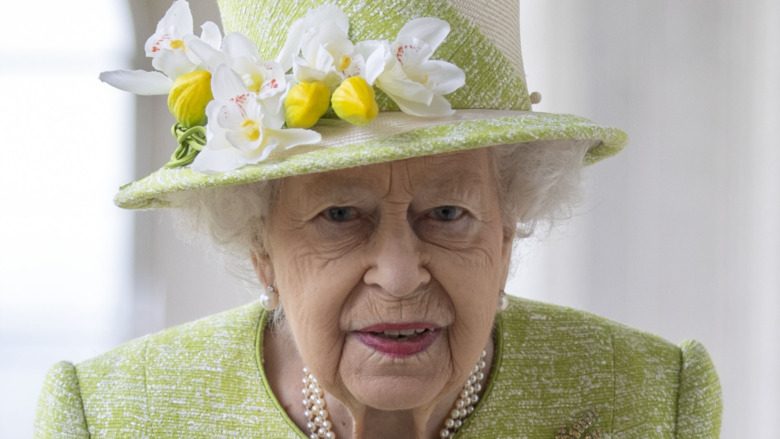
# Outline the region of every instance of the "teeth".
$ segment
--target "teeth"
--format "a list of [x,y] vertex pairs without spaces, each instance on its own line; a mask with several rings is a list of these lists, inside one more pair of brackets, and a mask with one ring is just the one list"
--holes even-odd
[[428,330],[424,328],[417,328],[419,329],[395,330],[389,330],[383,331],[380,333],[387,337],[395,337],[395,338],[412,336],[415,335],[420,334]]

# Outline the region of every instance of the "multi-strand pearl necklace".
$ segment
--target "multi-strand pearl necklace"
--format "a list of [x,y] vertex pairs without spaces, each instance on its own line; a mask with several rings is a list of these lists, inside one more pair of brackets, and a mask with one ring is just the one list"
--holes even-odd
[[305,408],[304,416],[307,420],[307,428],[310,432],[309,438],[314,439],[322,438],[329,439],[335,439],[335,434],[331,430],[332,424],[329,419],[329,415],[324,397],[324,392],[319,386],[317,380],[309,371],[307,367],[303,367],[304,376],[303,381],[303,404]]
[[486,365],[485,358],[487,354],[483,349],[480,358],[470,374],[455,403],[450,415],[444,422],[444,427],[440,432],[440,438],[449,438],[455,435],[455,434],[462,425],[465,418],[473,412],[476,405],[479,400],[479,393],[482,389],[481,381],[485,378],[483,371]]
[[[324,392],[319,386],[316,378],[309,372],[308,368],[304,367],[303,390],[303,404],[305,408],[304,416],[307,420],[307,429],[309,430],[311,439],[335,439],[335,433],[331,432],[332,426],[324,397]],[[444,423],[444,427],[440,432],[440,438],[452,438],[466,419],[473,411],[479,399],[479,393],[482,389],[481,382],[484,378],[485,358],[487,354],[484,350],[476,366],[475,365],[459,395],[449,416]]]

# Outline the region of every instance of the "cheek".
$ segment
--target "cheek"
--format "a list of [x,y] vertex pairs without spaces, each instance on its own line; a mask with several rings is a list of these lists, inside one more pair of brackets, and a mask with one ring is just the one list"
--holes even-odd
[[500,287],[498,283],[501,270],[499,266],[483,267],[473,265],[464,267],[461,271],[453,272],[449,277],[439,278],[445,291],[449,294],[455,313],[455,324],[453,328],[455,335],[466,336],[473,334],[478,337],[488,333],[491,327],[497,308]]
[[494,290],[496,298],[501,287],[504,258],[502,233],[499,228],[495,229],[491,228],[490,233],[486,233],[470,243],[469,247],[456,251],[450,251],[446,249],[438,249],[432,253],[429,265],[435,277],[451,292],[453,302],[462,302],[474,305],[485,302],[486,295],[491,294],[487,290]]
[[[469,251],[436,253],[432,255],[430,267],[435,276],[449,296],[455,311],[455,319],[449,335],[454,359],[473,354],[474,350],[481,351],[487,340],[492,329],[497,308],[499,291],[502,286],[503,279],[502,234],[499,227],[499,232],[486,234],[484,238],[479,240]],[[462,366],[472,368],[472,364]]]
[[275,251],[273,260],[277,285],[287,321],[295,339],[298,350],[304,363],[324,382],[330,381],[336,378],[345,336],[338,325],[345,301],[360,279],[359,264],[347,258],[330,259],[314,251],[310,245],[287,238],[283,250]]

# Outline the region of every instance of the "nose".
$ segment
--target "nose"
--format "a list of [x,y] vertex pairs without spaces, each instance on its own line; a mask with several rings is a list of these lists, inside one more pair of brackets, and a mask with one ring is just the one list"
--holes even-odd
[[388,221],[380,224],[377,232],[372,239],[370,254],[370,265],[364,276],[364,282],[368,285],[379,287],[382,291],[394,297],[401,298],[414,293],[430,282],[431,276],[424,263],[420,247],[420,241],[406,218],[392,223]]

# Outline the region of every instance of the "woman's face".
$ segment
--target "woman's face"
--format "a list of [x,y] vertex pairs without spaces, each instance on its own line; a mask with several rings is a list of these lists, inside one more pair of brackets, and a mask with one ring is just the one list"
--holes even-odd
[[472,151],[425,157],[336,171],[285,178],[281,184],[279,200],[271,216],[268,242],[269,257],[257,266],[261,279],[276,286],[301,358],[327,391],[345,403],[387,410],[400,410],[428,406],[461,387],[489,340],[500,291],[506,279],[512,237],[504,234],[490,149],[484,148]]

